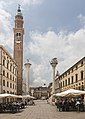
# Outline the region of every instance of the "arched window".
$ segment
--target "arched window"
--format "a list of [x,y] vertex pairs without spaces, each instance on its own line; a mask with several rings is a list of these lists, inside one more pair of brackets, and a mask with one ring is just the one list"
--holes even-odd
[[16,34],[17,37],[20,37],[21,35],[20,31],[19,33],[18,31]]

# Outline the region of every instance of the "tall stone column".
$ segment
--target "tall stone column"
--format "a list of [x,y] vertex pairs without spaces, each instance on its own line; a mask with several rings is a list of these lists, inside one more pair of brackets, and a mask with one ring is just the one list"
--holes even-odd
[[31,64],[31,62],[30,64],[28,60],[27,59],[27,63],[24,64],[25,68],[27,69],[26,76],[26,94],[29,94],[29,90],[30,92],[29,87],[29,71]]
[[56,93],[55,92],[55,70],[57,63],[58,65],[57,58],[53,58],[50,63],[52,67],[53,71],[53,77],[52,90],[52,94]]

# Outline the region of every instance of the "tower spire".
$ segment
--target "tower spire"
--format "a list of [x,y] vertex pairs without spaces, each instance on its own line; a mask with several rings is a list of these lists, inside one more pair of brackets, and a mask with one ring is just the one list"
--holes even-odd
[[16,11],[21,12],[20,5],[19,3],[18,6],[18,10]]
[[21,10],[20,7],[22,5],[18,4],[17,14],[16,15],[22,16]]

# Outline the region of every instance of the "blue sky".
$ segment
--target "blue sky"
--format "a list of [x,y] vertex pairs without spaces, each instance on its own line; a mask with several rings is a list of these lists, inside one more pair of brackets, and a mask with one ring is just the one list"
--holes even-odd
[[[52,81],[52,68],[50,65],[50,60],[55,57],[57,57],[58,61],[58,66],[57,64],[56,72],[57,70],[61,73],[62,73],[79,60],[83,57],[85,56],[85,5],[85,0],[17,0],[13,1],[9,0],[0,0],[0,44],[4,45],[11,54],[12,56],[13,54],[13,40],[14,42],[13,35],[14,19],[18,5],[19,4],[21,4],[21,9],[23,14],[24,20],[24,27],[25,31],[24,38],[24,62],[25,64],[27,58],[30,58],[30,63],[31,61],[32,65],[30,69],[30,85],[35,86],[42,86],[45,82],[48,86],[48,83]],[[26,75],[24,72],[24,80]],[[23,65],[24,71],[26,70]]]

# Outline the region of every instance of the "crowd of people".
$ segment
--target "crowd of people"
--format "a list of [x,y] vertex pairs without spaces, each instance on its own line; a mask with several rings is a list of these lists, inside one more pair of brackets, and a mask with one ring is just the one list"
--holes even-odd
[[12,113],[17,112],[21,109],[24,109],[26,104],[25,102],[21,101],[15,101],[13,102],[8,102],[0,103],[0,112],[14,112]]
[[12,112],[13,113],[18,112],[22,109],[23,109],[28,105],[35,105],[34,101],[32,99],[30,100],[29,98],[28,100],[22,101],[23,100],[16,101],[6,102],[0,103],[0,112]]
[[83,99],[79,98],[80,99],[73,99],[75,98],[69,99],[59,98],[61,99],[57,99],[57,102],[56,100],[55,104],[57,107],[59,111],[85,111],[85,108]]

